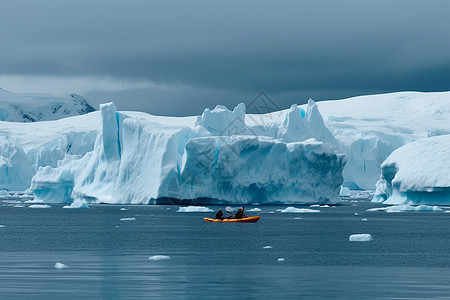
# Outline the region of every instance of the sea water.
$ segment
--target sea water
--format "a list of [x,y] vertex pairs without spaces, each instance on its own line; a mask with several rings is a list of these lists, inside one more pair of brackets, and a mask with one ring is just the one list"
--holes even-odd
[[[365,200],[347,201],[337,206],[311,208],[321,213],[280,213],[287,205],[256,206],[262,211],[246,214],[262,216],[256,224],[206,223],[202,217],[213,217],[215,213],[180,213],[177,206],[135,206],[91,205],[89,209],[63,209],[63,205],[52,205],[48,208],[14,207],[15,201],[0,201],[0,251],[0,299],[234,299],[238,298],[267,299],[450,299],[450,214],[441,212],[407,212],[403,213],[367,212],[369,208],[381,206]],[[353,234],[371,234],[373,240],[366,242],[349,242],[349,236]],[[166,259],[148,259],[159,254]],[[223,206],[208,206],[215,211]]]

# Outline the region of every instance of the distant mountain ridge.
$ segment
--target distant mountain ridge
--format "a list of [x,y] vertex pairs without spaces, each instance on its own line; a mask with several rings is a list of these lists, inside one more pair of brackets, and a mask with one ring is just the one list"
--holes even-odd
[[29,93],[14,93],[0,88],[0,121],[21,122],[31,122],[55,120],[67,117],[86,114],[95,110],[82,95],[70,94],[59,96],[49,94]]

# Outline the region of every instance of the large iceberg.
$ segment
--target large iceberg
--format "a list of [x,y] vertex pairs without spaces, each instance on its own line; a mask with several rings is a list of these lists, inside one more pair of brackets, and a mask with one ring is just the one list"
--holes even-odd
[[381,176],[376,186],[376,192],[373,201],[388,204],[441,204],[450,202],[450,173],[447,168],[450,164],[450,135],[444,135],[422,139],[406,145],[396,150],[385,160],[381,166]]
[[[337,154],[332,142],[316,140],[312,137],[334,140],[324,125],[315,103],[311,100],[304,117],[297,106],[293,106],[282,123],[261,124],[246,126],[245,105],[240,104],[232,112],[220,105],[213,110],[207,110],[193,122],[193,118],[186,118],[176,124],[172,118],[156,117],[141,113],[117,112],[113,103],[100,105],[101,123],[93,150],[80,158],[72,156],[60,161],[57,167],[48,166],[40,168],[32,180],[31,188],[37,197],[45,202],[70,202],[77,198],[104,203],[130,203],[137,204],[177,202],[181,200],[189,200],[195,203],[209,202],[250,203],[307,203],[339,201],[339,194],[345,160],[343,155]],[[295,133],[291,127],[303,129],[301,140],[293,141]],[[315,123],[321,131],[315,132],[315,127],[308,123]],[[300,117],[293,120],[297,112]]]

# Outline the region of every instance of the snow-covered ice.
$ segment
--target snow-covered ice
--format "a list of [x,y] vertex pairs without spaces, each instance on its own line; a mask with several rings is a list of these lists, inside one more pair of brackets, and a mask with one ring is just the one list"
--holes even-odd
[[213,210],[207,207],[201,206],[190,206],[186,207],[179,207],[178,211],[176,212],[213,212]]
[[151,256],[147,259],[154,261],[164,260],[168,260],[171,259],[170,256],[162,255],[153,255],[155,256]]
[[32,205],[27,206],[30,208],[48,208],[52,207],[50,205],[42,204],[34,204]]
[[281,210],[281,213],[320,213],[320,210],[316,210],[303,208],[290,207],[284,208],[286,209]]
[[261,212],[262,210],[258,208],[253,208],[245,211],[252,212]]
[[372,241],[373,239],[372,235],[370,234],[353,234],[349,236],[349,241],[363,242]]
[[54,267],[57,269],[62,269],[70,267],[62,263],[58,262],[56,263],[55,263]]
[[447,168],[450,164],[450,135],[444,135],[422,139],[411,143],[400,148],[391,153],[381,166],[381,176],[376,185],[376,191],[373,201],[388,204],[441,204],[450,202],[450,173]]

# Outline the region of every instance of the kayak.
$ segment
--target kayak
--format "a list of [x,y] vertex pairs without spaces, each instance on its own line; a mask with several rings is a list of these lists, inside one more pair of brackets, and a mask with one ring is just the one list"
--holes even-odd
[[227,222],[246,223],[256,223],[260,218],[260,216],[254,216],[252,217],[248,217],[237,219],[226,219],[228,218],[222,219],[206,218],[205,216],[204,220],[207,222]]

